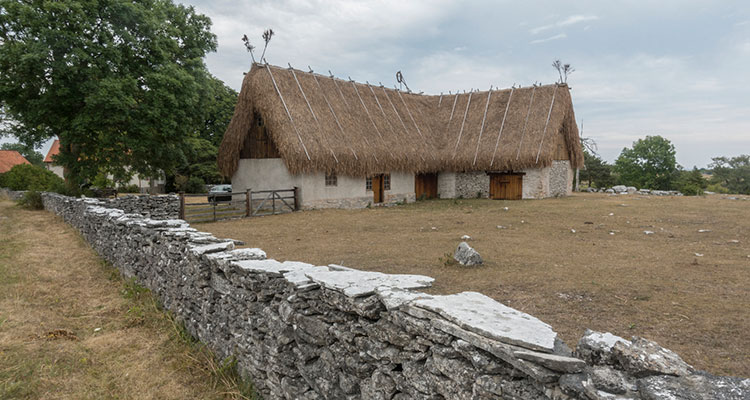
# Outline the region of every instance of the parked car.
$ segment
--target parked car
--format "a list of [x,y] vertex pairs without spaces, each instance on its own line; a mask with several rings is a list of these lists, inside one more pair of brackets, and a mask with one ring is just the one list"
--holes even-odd
[[224,201],[232,201],[232,185],[214,185],[209,191],[207,197],[209,203],[219,202]]

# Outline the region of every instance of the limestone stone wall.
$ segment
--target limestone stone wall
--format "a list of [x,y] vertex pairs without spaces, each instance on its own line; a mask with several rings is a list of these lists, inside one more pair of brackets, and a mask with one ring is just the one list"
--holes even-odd
[[554,197],[567,196],[572,194],[572,188],[574,177],[574,170],[572,169],[568,160],[561,160],[559,161],[555,161],[554,160],[549,172],[549,196]]
[[120,209],[127,213],[137,213],[153,219],[174,219],[179,218],[180,202],[179,196],[175,195],[126,195],[126,196],[105,200],[111,208]]
[[102,257],[149,289],[182,321],[189,332],[223,357],[235,356],[240,373],[251,380],[265,399],[596,399],[665,399],[688,398],[743,399],[750,395],[750,379],[718,377],[695,371],[674,353],[644,339],[627,340],[607,333],[587,332],[573,355],[548,324],[472,291],[449,295],[431,295],[414,290],[432,285],[432,277],[359,271],[337,265],[317,266],[302,262],[270,260],[262,250],[251,248],[236,249],[232,239],[221,239],[190,227],[184,220],[158,220],[112,208],[111,202],[44,193],[44,206],[75,227]]
[[19,200],[23,197],[26,192],[27,191],[16,191],[5,188],[0,188],[0,195],[5,196],[7,196],[10,200],[14,200],[15,201]]
[[455,173],[455,197],[468,198],[485,198],[489,197],[489,175],[483,171],[472,171],[474,172]]

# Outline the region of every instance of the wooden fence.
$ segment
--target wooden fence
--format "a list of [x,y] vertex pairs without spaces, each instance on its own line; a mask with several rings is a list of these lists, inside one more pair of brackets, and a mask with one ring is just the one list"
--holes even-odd
[[[180,193],[180,218],[192,223],[201,222],[211,222],[226,219],[270,215],[291,212],[299,210],[299,189],[296,187],[291,189],[254,191],[250,189],[244,192],[221,193],[211,194],[190,194]],[[223,199],[228,197],[232,200],[218,200],[217,197]],[[200,202],[200,198],[204,198],[206,202]]]

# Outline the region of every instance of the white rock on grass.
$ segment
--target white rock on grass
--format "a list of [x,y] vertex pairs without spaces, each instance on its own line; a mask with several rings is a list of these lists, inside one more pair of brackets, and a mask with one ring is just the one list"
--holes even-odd
[[700,229],[699,228],[698,233],[707,233],[712,231],[709,229]]
[[461,242],[455,252],[453,258],[460,264],[466,266],[470,266],[481,265],[483,262],[483,260],[478,252],[471,247],[465,242]]
[[465,240],[471,240],[471,237],[468,235],[464,235],[460,237],[462,238],[460,239]]
[[655,233],[652,231],[647,230],[642,232],[647,235],[651,235]]
[[435,296],[431,298],[414,300],[410,305],[432,311],[438,314],[462,328],[488,338],[497,340],[504,343],[517,345],[526,348],[550,353],[554,350],[554,345],[557,334],[549,325],[530,315],[506,306],[480,293],[474,292],[463,292],[458,294],[443,296]]

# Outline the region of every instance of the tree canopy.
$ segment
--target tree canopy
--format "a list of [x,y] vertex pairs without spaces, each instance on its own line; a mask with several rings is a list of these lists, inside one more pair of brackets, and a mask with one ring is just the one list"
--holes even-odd
[[59,137],[61,145],[57,162],[65,167],[68,175],[79,180],[90,179],[102,172],[112,174],[117,181],[125,181],[133,172],[145,176],[156,176],[162,171],[169,173],[187,162],[190,138],[195,137],[196,127],[204,123],[205,110],[201,97],[212,79],[205,69],[203,55],[216,49],[216,38],[210,31],[211,19],[195,12],[193,8],[175,4],[170,0],[74,0],[43,1],[0,0],[0,102],[7,117],[17,123],[5,125],[5,131],[27,145],[36,145],[54,136]]
[[615,162],[614,171],[619,174],[621,184],[643,188],[666,190],[672,189],[672,184],[678,170],[675,148],[670,141],[660,136],[646,136],[646,138],[635,141],[632,148],[624,148]]
[[733,193],[750,194],[750,155],[741,155],[736,157],[718,157],[712,158],[712,162],[709,166],[712,170],[713,175],[711,181],[713,183],[720,184]]

